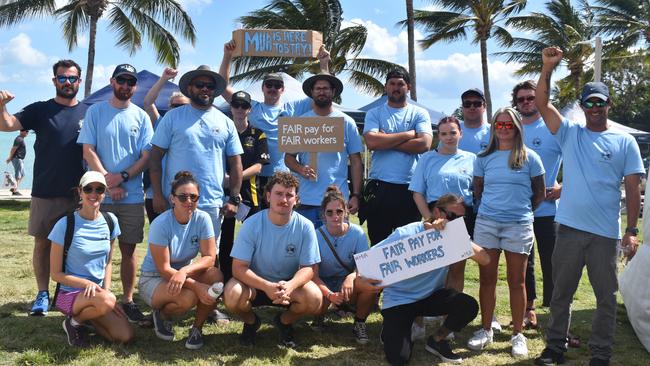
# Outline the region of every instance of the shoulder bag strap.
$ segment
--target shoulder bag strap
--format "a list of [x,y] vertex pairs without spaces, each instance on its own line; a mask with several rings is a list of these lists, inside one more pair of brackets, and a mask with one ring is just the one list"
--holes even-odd
[[335,257],[339,264],[350,273],[354,272],[354,270],[352,269],[343,262],[336,251],[326,234],[324,232],[322,228],[321,226],[318,230],[321,234],[325,240]]

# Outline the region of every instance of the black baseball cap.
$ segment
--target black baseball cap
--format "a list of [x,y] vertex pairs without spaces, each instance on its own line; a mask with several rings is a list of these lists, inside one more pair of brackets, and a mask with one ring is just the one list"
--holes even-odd
[[251,107],[251,99],[250,94],[244,91],[240,91],[236,92],[232,95],[230,104],[232,104],[236,102],[242,102],[247,104]]
[[485,102],[486,100],[483,91],[477,88],[474,88],[467,90],[461,94],[461,100],[462,100],[466,99],[464,98],[471,95],[477,96],[483,100]]
[[123,75],[128,75],[138,80],[136,68],[129,64],[121,64],[117,66],[116,67],[112,75],[112,79]]

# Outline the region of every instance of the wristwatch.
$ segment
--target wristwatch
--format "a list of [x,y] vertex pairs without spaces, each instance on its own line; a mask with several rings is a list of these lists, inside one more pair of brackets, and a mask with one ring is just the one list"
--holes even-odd
[[239,196],[230,196],[229,200],[228,201],[229,203],[234,205],[237,206],[241,203],[241,197]]
[[351,193],[350,196],[350,198],[355,197],[359,198],[361,195],[360,193]]
[[121,171],[120,174],[124,182],[127,182],[128,181],[130,177],[129,173],[125,171]]
[[639,231],[640,230],[636,227],[629,227],[625,229],[625,233],[627,233],[633,236],[637,236]]

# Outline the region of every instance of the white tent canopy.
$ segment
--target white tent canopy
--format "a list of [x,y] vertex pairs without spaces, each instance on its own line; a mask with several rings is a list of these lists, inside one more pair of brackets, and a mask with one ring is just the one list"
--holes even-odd
[[[577,101],[565,107],[561,110],[561,114],[565,117],[571,121],[577,122],[581,124],[585,124],[586,122],[584,113],[581,108]],[[635,136],[642,135],[650,135],[648,132],[636,129],[623,125],[612,120],[608,118],[608,122],[611,128],[617,131],[625,132]]]

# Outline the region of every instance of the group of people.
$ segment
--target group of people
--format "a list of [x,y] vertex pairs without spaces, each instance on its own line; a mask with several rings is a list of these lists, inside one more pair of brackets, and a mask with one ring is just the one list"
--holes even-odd
[[[425,337],[424,316],[441,316],[444,323],[426,339],[425,349],[447,362],[463,362],[448,343],[481,312],[481,326],[466,343],[474,351],[487,348],[501,328],[494,315],[500,253],[505,252],[512,324],[512,356],[528,356],[524,327],[537,327],[533,242],[537,244],[543,279],[543,305],[551,308],[545,349],[535,362],[540,365],[563,364],[569,335],[570,306],[585,264],[597,299],[590,346],[592,365],[607,365],[612,354],[616,304],[616,248],[619,241],[629,258],[636,252],[640,176],[645,173],[637,144],[631,136],[613,131],[606,121],[611,102],[608,88],[603,83],[586,83],[580,99],[587,125],[567,121],[549,101],[551,73],[562,57],[561,49],[545,48],[540,80],[518,83],[512,91],[512,105],[496,110],[489,123],[484,119],[486,100],[480,89],[469,89],[461,95],[463,121],[447,116],[438,121],[438,144],[433,146],[432,124],[428,112],[406,100],[411,83],[407,72],[400,68],[386,74],[386,103],[367,112],[362,134],[349,116],[334,108],[333,99],[341,94],[344,83],[328,72],[329,54],[322,46],[318,54],[321,72],[303,81],[304,99],[283,103],[284,81],[281,74],[266,74],[262,83],[263,101],[254,101],[246,91],[235,91],[228,83],[234,40],[224,44],[224,56],[218,73],[204,65],[183,75],[163,117],[154,104],[165,83],[177,76],[176,70],[167,69],[145,97],[144,111],[130,101],[139,81],[133,65],[117,65],[111,79],[112,99],[89,106],[76,101],[82,68],[72,60],[58,61],[53,68],[56,98],[31,104],[12,116],[5,107],[14,98],[9,91],[0,91],[0,131],[33,130],[36,134],[34,180],[28,232],[35,238],[33,265],[39,290],[30,315],[46,315],[49,302],[49,274],[59,284],[54,305],[67,316],[63,324],[70,345],[83,346],[88,342],[83,322],[92,322],[100,335],[115,342],[128,342],[134,335],[128,323],[145,319],[133,300],[137,270],[136,245],[143,240],[145,207],[150,222],[148,250],[140,270],[138,292],[150,308],[156,337],[174,340],[173,317],[196,307],[195,319],[185,344],[191,350],[203,346],[202,326],[208,318],[227,319],[214,305],[221,296],[227,312],[244,321],[239,343],[254,346],[261,320],[253,308],[272,305],[284,309],[272,319],[284,347],[296,347],[292,323],[309,315],[315,328],[324,326],[324,315],[331,306],[354,311],[352,333],[360,345],[370,341],[365,321],[381,296],[382,331],[380,337],[389,364],[407,364],[415,341]],[[354,255],[430,229],[443,230],[447,222],[462,217],[472,242],[473,258],[480,266],[479,301],[464,293],[464,260],[387,286],[355,269]],[[281,153],[278,141],[278,117],[343,117],[344,147],[341,152],[322,152],[317,155]],[[117,238],[121,255],[120,273],[123,293],[120,303],[110,291],[113,239]],[[620,240],[620,181],[625,183],[628,228]],[[368,179],[363,183],[362,138],[372,155]],[[232,120],[213,106],[214,98],[221,95],[230,103]],[[361,227],[348,221],[350,213],[367,222],[369,243]],[[234,216],[244,221],[236,237]],[[563,162],[563,184],[556,181]]]

